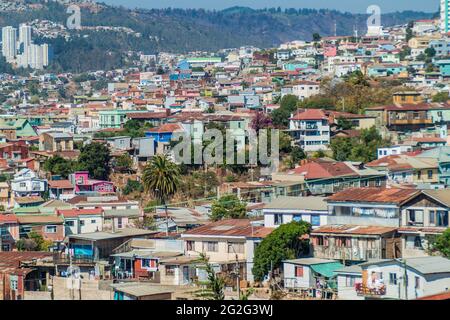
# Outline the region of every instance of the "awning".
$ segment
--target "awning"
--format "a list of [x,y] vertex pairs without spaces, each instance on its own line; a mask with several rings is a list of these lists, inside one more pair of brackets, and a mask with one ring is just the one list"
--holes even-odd
[[329,263],[315,264],[310,266],[313,271],[327,278],[331,278],[335,276],[334,271],[339,270],[339,269],[344,267],[345,266],[338,262],[331,262]]

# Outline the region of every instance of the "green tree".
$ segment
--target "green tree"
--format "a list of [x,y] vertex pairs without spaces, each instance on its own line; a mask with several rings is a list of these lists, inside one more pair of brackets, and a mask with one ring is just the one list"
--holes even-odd
[[321,41],[321,37],[319,33],[313,33],[312,38],[313,38],[313,42],[317,42]]
[[430,47],[424,50],[425,55],[429,58],[433,58],[436,54],[436,50],[432,47]]
[[116,161],[116,167],[118,167],[123,168],[128,170],[132,168],[133,164],[133,162],[131,158],[128,154],[124,154],[120,156],[119,156]]
[[216,274],[214,268],[209,262],[209,260],[204,253],[201,253],[199,261],[203,264],[202,268],[206,271],[207,275],[207,281],[199,281],[199,285],[203,288],[195,292],[195,296],[203,299],[210,300],[224,300],[225,298],[224,294],[225,280],[222,276]]
[[303,149],[298,146],[294,146],[292,149],[291,154],[292,160],[296,163],[300,162],[299,161],[307,158],[307,156]]
[[353,128],[353,123],[349,119],[341,117],[340,116],[337,120],[337,128],[341,130],[349,130]]
[[63,158],[57,155],[47,159],[46,160],[43,165],[43,169],[48,172],[49,172],[53,175],[59,175],[63,178],[67,178],[74,171],[75,165],[76,162],[69,160]]
[[289,123],[289,119],[292,113],[296,111],[299,100],[298,100],[297,96],[293,95],[285,95],[280,102],[280,107],[272,112],[271,117],[272,115],[272,122],[275,126],[280,127],[287,127]]
[[167,200],[171,198],[178,190],[180,183],[180,167],[169,159],[166,155],[157,155],[150,160],[150,161],[143,170],[142,181],[145,192],[150,193],[164,205],[165,209],[167,232],[168,234],[168,219]]
[[254,265],[252,271],[256,281],[262,281],[268,274],[271,268],[276,268],[280,266],[282,261],[286,259],[292,259],[297,258],[303,254],[308,253],[308,241],[302,239],[302,236],[310,233],[311,229],[311,225],[309,223],[302,221],[300,222],[294,221],[289,223],[281,225],[265,238],[261,242],[255,249],[254,260]]
[[443,103],[447,102],[450,98],[449,97],[449,93],[447,92],[440,92],[436,94],[432,97],[432,102]]
[[219,200],[214,201],[212,205],[212,211],[210,217],[211,220],[216,221],[223,219],[231,218],[234,219],[238,219],[245,218],[247,213],[246,208],[246,204],[238,199],[236,195],[232,194],[222,196]]
[[447,228],[441,235],[437,236],[435,240],[431,245],[432,250],[435,251],[439,252],[441,254],[445,257],[450,259],[450,228]]
[[83,170],[87,170],[92,178],[96,179],[107,180],[110,172],[110,161],[111,157],[109,148],[105,145],[97,142],[93,142],[82,147],[80,153],[78,160],[79,164],[79,168]]
[[128,178],[127,183],[122,192],[123,192],[124,195],[128,195],[134,192],[139,192],[139,193],[143,192],[143,187],[141,183],[138,181],[129,179]]

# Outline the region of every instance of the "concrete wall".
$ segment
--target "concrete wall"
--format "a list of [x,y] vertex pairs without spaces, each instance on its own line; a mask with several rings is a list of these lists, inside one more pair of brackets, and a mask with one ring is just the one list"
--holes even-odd
[[105,286],[104,283],[106,281],[93,280],[81,279],[79,288],[75,284],[75,289],[70,289],[69,283],[66,278],[62,277],[53,277],[53,280],[49,280],[51,285],[53,281],[53,290],[55,300],[113,300],[113,290],[100,290],[110,286]]
[[25,291],[24,294],[24,300],[51,300],[51,292],[39,291]]

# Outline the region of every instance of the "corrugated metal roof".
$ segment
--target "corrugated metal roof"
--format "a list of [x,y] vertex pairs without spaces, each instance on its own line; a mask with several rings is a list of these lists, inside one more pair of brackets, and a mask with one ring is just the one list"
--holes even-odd
[[366,203],[370,202],[381,203],[387,203],[400,204],[408,200],[414,196],[420,193],[420,191],[415,189],[386,188],[349,188],[335,194],[327,198],[326,202],[362,202]]
[[326,234],[331,234],[354,235],[380,235],[394,231],[398,228],[390,227],[375,226],[345,225],[326,225],[315,229],[311,233],[311,235]]

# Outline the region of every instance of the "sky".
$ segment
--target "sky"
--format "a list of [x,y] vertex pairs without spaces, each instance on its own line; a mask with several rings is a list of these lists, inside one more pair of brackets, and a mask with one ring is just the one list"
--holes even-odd
[[335,9],[342,11],[347,11],[357,13],[365,13],[368,6],[374,4],[380,6],[382,12],[388,12],[409,10],[431,12],[436,12],[439,7],[439,0],[99,0],[99,2],[103,2],[108,4],[121,5],[132,8],[136,7],[147,8],[165,8],[169,7],[176,8],[194,8],[217,9],[222,9],[238,5],[256,8],[274,7],[291,8],[313,8],[318,9],[322,8]]

